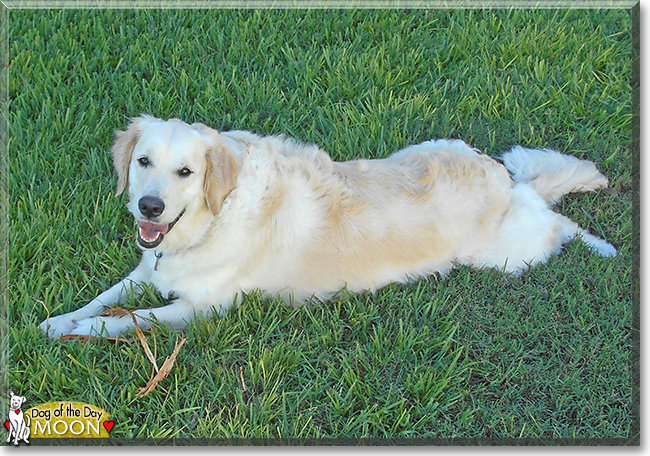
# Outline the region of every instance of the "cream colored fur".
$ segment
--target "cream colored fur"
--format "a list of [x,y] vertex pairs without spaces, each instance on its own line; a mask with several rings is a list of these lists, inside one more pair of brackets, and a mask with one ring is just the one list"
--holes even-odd
[[[118,193],[128,188],[130,213],[139,221],[168,224],[179,218],[157,248],[143,250],[141,263],[128,277],[80,309],[42,323],[41,328],[54,338],[66,333],[116,335],[132,327],[131,317],[97,317],[105,307],[122,302],[127,292],[138,292],[142,283],[151,283],[165,296],[172,294],[178,298],[170,306],[136,311],[144,328],[152,318],[182,329],[192,317],[213,312],[223,316],[247,292],[258,289],[297,305],[311,299],[326,300],[344,287],[350,292],[373,291],[392,282],[404,282],[437,273],[444,274],[457,264],[494,267],[516,274],[558,252],[567,241],[579,235],[593,251],[608,257],[617,253],[609,243],[592,235],[567,218],[550,210],[548,203],[573,190],[592,191],[608,184],[592,163],[554,152],[516,148],[502,157],[506,167],[457,140],[430,141],[404,149],[385,159],[335,162],[321,149],[282,137],[260,137],[246,131],[218,132],[204,125],[144,116],[134,119],[126,131],[117,133],[113,154],[118,177]],[[137,205],[142,196],[155,196],[165,202],[165,211],[153,220],[145,220]],[[191,169],[191,174],[181,178],[179,169]],[[148,161],[146,168],[138,161],[144,156]]]

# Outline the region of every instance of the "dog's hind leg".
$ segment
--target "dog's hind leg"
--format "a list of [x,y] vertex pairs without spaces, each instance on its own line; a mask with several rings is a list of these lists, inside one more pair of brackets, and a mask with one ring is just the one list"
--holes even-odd
[[25,426],[22,435],[22,440],[27,444],[29,444],[29,439],[31,431],[30,428],[31,423],[31,419],[28,414],[25,414]]
[[[512,178],[515,182],[526,184],[532,188],[549,204],[556,202],[562,195],[572,192],[591,192],[608,186],[608,179],[602,175],[592,162],[547,149],[543,150],[526,149],[517,145],[501,157],[505,167],[512,173]],[[604,257],[616,256],[616,249],[606,241],[589,233],[567,217],[558,214],[560,245],[576,237],[580,237],[590,249]]]
[[488,246],[467,259],[461,259],[461,262],[481,266],[498,267],[505,271],[518,273],[560,252],[563,245],[575,238],[581,238],[590,249],[604,257],[616,256],[616,249],[604,240],[591,234],[567,217],[551,210],[541,196],[529,184],[517,183],[512,189],[512,206],[500,230],[498,238]]
[[561,244],[563,244],[578,237],[585,243],[590,250],[604,257],[611,257],[616,256],[617,252],[616,248],[603,239],[593,235],[586,230],[582,228],[575,222],[563,215],[557,214],[560,228]]

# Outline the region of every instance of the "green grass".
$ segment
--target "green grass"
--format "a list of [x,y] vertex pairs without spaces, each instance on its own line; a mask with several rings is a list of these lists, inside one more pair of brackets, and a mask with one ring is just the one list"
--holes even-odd
[[[516,439],[585,439],[589,442],[638,442],[638,396],[634,396],[634,259],[639,235],[632,226],[634,183],[632,176],[631,12],[623,10],[361,10],[238,11],[234,10],[29,10],[8,12],[8,244],[5,298],[3,394],[12,390],[28,396],[27,406],[58,400],[78,400],[105,408],[116,422],[113,438],[455,438],[470,442],[522,442]],[[159,326],[154,329],[159,363],[170,354],[178,337],[188,337],[172,372],[148,398],[135,398],[136,390],[146,384],[152,369],[136,339],[117,346],[104,341],[63,343],[44,338],[36,326],[46,315],[41,300],[54,315],[73,310],[125,276],[139,262],[124,197],[115,198],[110,152],[112,132],[140,113],[203,122],[220,129],[245,129],[264,134],[285,134],[320,145],[336,159],[386,156],[399,148],[433,138],[460,138],[492,155],[514,146],[548,147],[594,161],[612,182],[609,190],[566,197],[557,209],[616,246],[620,255],[609,260],[594,256],[579,242],[571,242],[562,254],[518,277],[507,277],[497,271],[459,268],[444,280],[425,280],[406,286],[391,285],[372,295],[344,296],[321,306],[292,309],[253,293],[226,318],[198,320],[180,334]],[[162,304],[162,298],[151,291],[131,307]]]

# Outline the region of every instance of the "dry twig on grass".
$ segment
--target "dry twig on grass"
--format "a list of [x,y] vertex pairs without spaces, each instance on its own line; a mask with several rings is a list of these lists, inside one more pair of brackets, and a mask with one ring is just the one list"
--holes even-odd
[[[113,307],[102,312],[99,316],[120,317],[128,315],[133,319],[136,333],[142,347],[146,356],[153,366],[155,373],[153,372],[146,386],[138,389],[135,397],[145,397],[152,392],[165,377],[167,377],[173,368],[177,356],[187,339],[183,338],[176,345],[171,355],[166,358],[162,366],[158,368],[156,360],[156,355],[157,349],[156,345],[155,332],[151,330],[154,340],[154,353],[150,350],[146,337],[137,322],[136,316],[133,312],[117,307]],[[127,341],[116,337],[97,337],[93,336],[68,334],[60,337],[61,341],[79,340],[85,342],[94,339],[98,339],[107,340],[114,343]],[[43,305],[48,313],[49,320],[49,311],[42,301],[36,300]],[[241,375],[242,383],[246,392],[245,384],[243,382],[243,369]]]
[[[145,352],[145,354],[154,367],[157,374],[159,370],[154,354],[152,354],[145,336],[138,324],[135,317],[136,317],[132,312],[128,312],[133,320],[135,327],[136,333],[141,344]],[[155,340],[155,334],[154,336],[154,342]],[[155,344],[154,349],[155,351]]]
[[105,340],[113,343],[117,343],[128,342],[124,339],[121,339],[117,337],[109,337],[93,336],[83,335],[68,334],[60,336],[59,341],[66,341],[79,340],[85,343],[91,340]]
[[172,369],[177,356],[182,346],[183,346],[187,339],[183,338],[176,345],[171,355],[167,358],[154,378],[152,378],[146,386],[138,390],[136,397],[146,397],[149,393],[155,389],[159,382],[163,380],[170,373]]
[[244,393],[248,392],[248,389],[245,383],[244,379],[243,366],[240,366],[240,379],[242,386],[243,391]]
[[249,403],[249,401],[253,398],[254,394],[249,390],[245,382],[244,377],[244,371],[243,366],[240,365],[240,379],[242,387],[242,396],[244,400],[245,403]]
[[36,302],[41,304],[43,306],[47,313],[46,320],[46,337],[49,337],[49,326],[50,312],[45,303],[44,302],[44,301],[33,298],[31,299],[35,299]]
[[105,310],[105,311],[100,314],[100,316],[122,316],[129,315],[132,313],[128,310],[124,309],[120,307],[112,307]]

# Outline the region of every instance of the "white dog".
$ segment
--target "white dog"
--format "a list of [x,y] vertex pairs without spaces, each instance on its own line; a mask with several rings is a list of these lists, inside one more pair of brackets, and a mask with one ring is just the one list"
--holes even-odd
[[[14,441],[14,445],[18,445],[19,441],[22,440],[26,443],[29,444],[30,428],[31,420],[28,415],[25,415],[21,409],[22,406],[27,399],[23,396],[17,396],[11,390],[10,395],[9,426],[9,435],[6,443],[10,442],[13,436]],[[27,417],[28,422],[24,421]]]
[[404,282],[436,273],[443,274],[456,264],[495,267],[516,273],[560,251],[562,245],[577,236],[601,256],[614,256],[617,250],[605,241],[586,232],[568,218],[549,210],[550,205],[567,192],[596,190],[607,186],[607,179],[589,162],[548,150],[530,150],[517,147],[501,157],[504,165],[458,141],[439,140],[408,147],[385,159],[335,162],[319,148],[282,137],[261,137],[244,131],[218,132],[204,125],[144,116],[134,119],[126,131],[117,133],[112,151],[118,176],[117,194],[128,188],[128,208],[138,224],[138,242],[144,251],[139,266],[125,279],[78,310],[43,322],[40,327],[53,338],[63,334],[112,335],[124,332],[132,325],[132,317],[96,316],[107,306],[122,302],[127,292],[138,292],[140,284],[151,283],[163,294],[178,297],[171,305],[135,311],[143,328],[151,318],[182,329],[193,316],[214,312],[221,315],[240,302],[243,293],[258,289],[296,305],[310,299],[325,300],[344,287],[353,292],[378,289],[392,282]]

